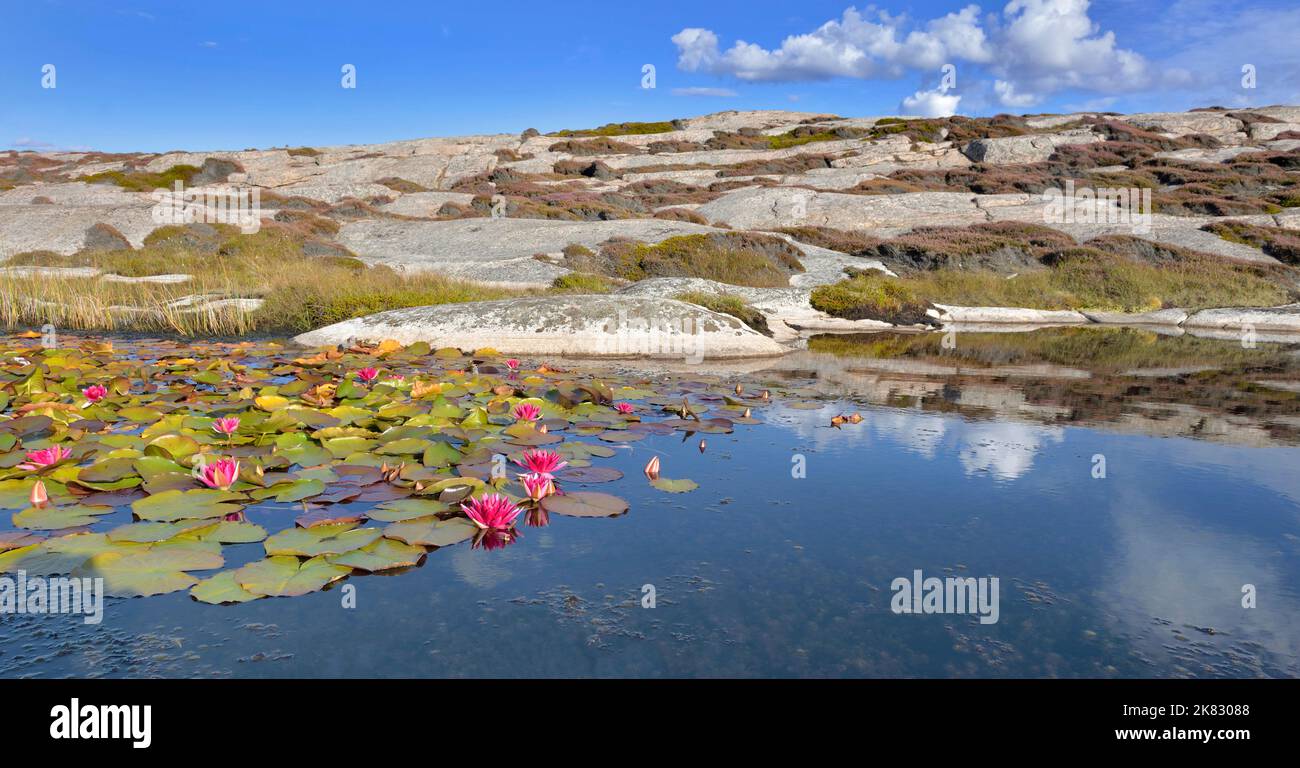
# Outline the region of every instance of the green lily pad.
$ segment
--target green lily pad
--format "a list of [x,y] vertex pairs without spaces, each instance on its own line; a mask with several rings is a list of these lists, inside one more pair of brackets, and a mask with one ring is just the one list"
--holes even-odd
[[446,520],[441,520],[435,517],[430,517],[394,523],[384,529],[383,536],[413,545],[440,547],[449,546],[473,538],[479,529],[474,524],[463,518],[453,518]]
[[417,438],[402,438],[379,446],[374,452],[383,455],[401,455],[422,454],[428,445],[428,441]]
[[114,529],[107,533],[108,538],[115,542],[154,543],[170,539],[188,530],[206,525],[206,521],[200,520],[189,520],[180,522],[142,522],[127,524]]
[[113,458],[93,464],[83,468],[78,472],[77,480],[84,483],[92,483],[99,484],[112,483],[137,474],[135,467],[136,460],[132,458]]
[[92,554],[84,551],[59,551],[51,549],[48,541],[11,550],[0,554],[0,573],[12,573],[22,570],[29,576],[47,576],[68,574],[87,560]]
[[202,447],[197,441],[188,436],[175,434],[167,434],[156,438],[146,445],[145,451],[146,455],[161,456],[179,462],[199,452]]
[[238,494],[212,489],[195,489],[191,490],[166,490],[137,501],[132,504],[132,511],[142,520],[168,522],[187,519],[200,519],[220,517],[239,512],[243,507],[228,502],[242,497]]
[[254,543],[262,541],[267,538],[267,531],[262,526],[244,521],[224,520],[215,524],[195,526],[182,533],[182,538],[191,538],[201,541],[215,542],[221,544],[231,544]]
[[254,594],[244,589],[238,582],[236,578],[236,571],[225,571],[215,575],[196,584],[190,589],[190,595],[199,601],[210,604],[234,604],[259,599],[264,595]]
[[234,579],[242,588],[252,594],[260,596],[299,596],[317,591],[332,582],[349,575],[352,571],[350,567],[331,564],[324,557],[315,557],[303,562],[292,556],[273,556],[246,565],[234,571]]
[[170,541],[151,545],[121,544],[119,548],[93,555],[71,573],[75,577],[104,579],[105,594],[117,597],[149,596],[187,589],[200,581],[186,571],[220,568],[224,563],[219,545],[200,542]]
[[698,488],[698,484],[691,480],[687,479],[679,479],[657,478],[651,481],[651,485],[660,490],[671,493],[683,493],[692,491]]
[[111,513],[113,508],[108,506],[73,505],[64,507],[29,508],[13,515],[12,520],[15,526],[30,530],[59,530],[90,525],[96,522],[96,516]]
[[380,571],[416,565],[426,554],[424,547],[402,543],[388,538],[381,538],[366,546],[344,554],[327,556],[327,562],[370,572]]
[[366,512],[366,518],[382,522],[400,522],[430,516],[449,511],[451,508],[448,504],[428,499],[409,498],[385,502]]
[[318,495],[325,491],[325,484],[320,479],[299,479],[286,484],[281,484],[267,490],[272,492],[258,491],[254,495],[263,498],[273,495],[275,500],[279,502],[290,502],[297,501]]
[[629,503],[621,498],[606,493],[583,491],[576,491],[548,496],[540,502],[543,509],[548,513],[579,517],[611,517],[625,514],[629,509]]
[[268,555],[294,555],[308,557],[330,554],[342,554],[368,545],[383,535],[382,530],[366,528],[358,528],[352,523],[318,525],[308,528],[291,528],[272,535],[263,544]]

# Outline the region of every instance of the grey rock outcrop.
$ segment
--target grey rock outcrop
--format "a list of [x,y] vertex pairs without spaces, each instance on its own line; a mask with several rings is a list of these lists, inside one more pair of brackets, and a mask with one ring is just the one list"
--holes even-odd
[[329,326],[297,336],[295,342],[309,346],[341,344],[352,340],[376,342],[391,338],[406,344],[423,341],[437,347],[447,346],[467,350],[491,348],[505,354],[586,357],[632,357],[678,359],[698,362],[715,359],[779,356],[785,348],[733,318],[673,299],[614,295],[610,296],[546,296],[394,310]]

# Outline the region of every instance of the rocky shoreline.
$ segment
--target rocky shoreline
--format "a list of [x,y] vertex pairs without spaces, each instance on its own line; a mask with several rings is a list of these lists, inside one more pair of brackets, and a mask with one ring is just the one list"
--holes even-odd
[[[1048,325],[1133,325],[1196,335],[1300,334],[1300,177],[1300,106],[1127,115],[1088,113],[989,118],[850,117],[789,111],[724,112],[656,124],[625,124],[598,130],[421,139],[363,146],[170,153],[0,152],[0,297],[6,322],[38,325],[82,292],[97,291],[100,303],[81,311],[78,323],[106,317],[106,328],[186,326],[201,316],[200,332],[215,332],[229,316],[237,329],[286,330],[258,323],[266,304],[293,304],[292,295],[270,299],[255,283],[225,280],[218,266],[230,255],[291,252],[306,282],[316,263],[339,271],[318,293],[345,292],[348,276],[385,275],[390,294],[339,297],[320,317],[291,329],[303,343],[336,343],[378,335],[462,347],[490,346],[511,353],[660,357],[660,347],[689,346],[712,358],[766,357],[799,348],[810,334],[983,327],[1005,331]],[[1153,273],[1180,265],[1203,283],[1171,298],[1143,285],[1104,307],[1166,306],[1145,312],[1093,311],[1086,300],[1042,302],[1053,309],[1006,306],[1012,291],[979,307],[933,295],[901,313],[818,309],[813,294],[865,274],[905,282],[937,272],[1040,278],[1064,262],[1102,270],[1131,266]],[[169,225],[156,214],[185,186],[259,196],[260,234],[233,235],[205,222],[213,211],[205,198],[186,207],[200,221]],[[445,303],[419,307],[404,280],[433,275],[454,282]],[[1139,191],[1153,200],[1137,219],[1122,217],[1124,200],[1093,193]],[[1273,286],[1267,291],[1202,291],[1247,274]],[[762,319],[754,328],[719,310],[727,301]],[[1048,193],[1059,188],[1086,193],[1058,211]],[[460,284],[504,290],[486,294],[450,296]],[[212,272],[191,274],[195,253]],[[67,286],[50,299],[41,281]]]

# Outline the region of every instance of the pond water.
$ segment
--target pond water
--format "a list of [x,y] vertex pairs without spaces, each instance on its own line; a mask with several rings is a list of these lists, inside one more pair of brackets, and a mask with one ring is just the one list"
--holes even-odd
[[[519,526],[520,538],[501,550],[458,544],[431,551],[419,566],[385,574],[353,576],[312,594],[220,606],[198,603],[185,592],[106,601],[102,625],[84,625],[79,616],[0,616],[0,676],[338,677],[607,676],[1243,677],[1300,675],[1300,359],[1294,346],[1185,339],[1138,331],[1072,329],[961,336],[950,350],[935,336],[818,337],[805,352],[737,372],[697,371],[692,375],[772,389],[773,401],[729,434],[653,434],[596,463],[624,471],[622,480],[589,487],[629,500],[630,512],[610,519],[551,516],[546,527]],[[895,613],[893,582],[919,570],[926,577],[998,578],[997,622],[985,623],[974,613]],[[666,477],[693,479],[700,488],[680,495],[652,488],[640,471],[657,454]],[[226,569],[263,558],[262,543],[225,545]],[[246,511],[248,521],[283,529],[286,511],[262,504]],[[126,506],[104,518],[95,531],[130,521]],[[863,418],[831,426],[832,417],[856,413]]]

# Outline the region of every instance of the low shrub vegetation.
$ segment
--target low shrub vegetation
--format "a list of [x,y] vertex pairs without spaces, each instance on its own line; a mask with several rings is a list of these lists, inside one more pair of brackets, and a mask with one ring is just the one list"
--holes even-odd
[[548,134],[549,136],[564,137],[581,137],[639,135],[665,133],[677,130],[677,126],[672,121],[662,121],[660,122],[634,122],[612,123],[592,129],[568,130],[563,130]]
[[574,272],[554,278],[551,288],[554,292],[561,293],[586,294],[605,294],[611,292],[617,287],[608,277],[596,274]]
[[790,276],[804,270],[798,258],[802,253],[783,239],[769,235],[728,232],[675,236],[654,244],[625,240],[613,240],[604,244],[599,254],[589,259],[566,257],[566,264],[572,268],[604,274],[630,281],[637,281],[653,277],[697,277],[735,285],[759,287],[788,287]]
[[1246,244],[1261,249],[1267,254],[1288,265],[1300,265],[1300,232],[1279,227],[1259,226],[1237,221],[1207,223],[1202,229],[1216,234],[1228,241]]
[[735,317],[749,327],[770,337],[772,333],[763,314],[751,306],[741,297],[729,294],[716,294],[701,292],[683,292],[674,296],[675,299],[700,306],[710,310]]
[[[178,283],[115,282],[98,278],[69,278],[53,275],[0,277],[0,323],[9,329],[39,327],[45,323],[73,330],[150,331],[185,335],[290,334],[393,308],[501,298],[526,292],[484,287],[430,273],[400,273],[344,256],[312,257],[304,251],[312,242],[293,226],[267,222],[258,233],[246,235],[226,225],[194,225],[160,228],[151,234],[142,248],[61,256],[47,251],[16,255],[8,265],[91,266],[110,274],[139,277],[181,273],[191,275],[190,281]],[[193,312],[194,298],[262,298],[261,307],[254,310],[231,304]]]
[[892,278],[876,271],[862,271],[837,284],[814,289],[811,305],[832,315],[850,319],[867,318],[912,324],[932,304],[1136,312],[1172,307],[1191,309],[1239,306],[1274,306],[1294,300],[1296,292],[1286,287],[1289,274],[1278,268],[1233,261],[1179,249],[1159,248],[1159,255],[1149,260],[1134,258],[1125,237],[1051,252],[1042,258],[1046,268],[1009,277],[990,270],[945,267]]
[[156,173],[141,171],[124,171],[120,170],[106,171],[81,177],[77,180],[88,183],[110,183],[132,191],[151,192],[157,189],[171,189],[177,181],[188,187],[191,183],[193,178],[201,172],[200,168],[192,165],[183,164],[170,167],[164,171]]

